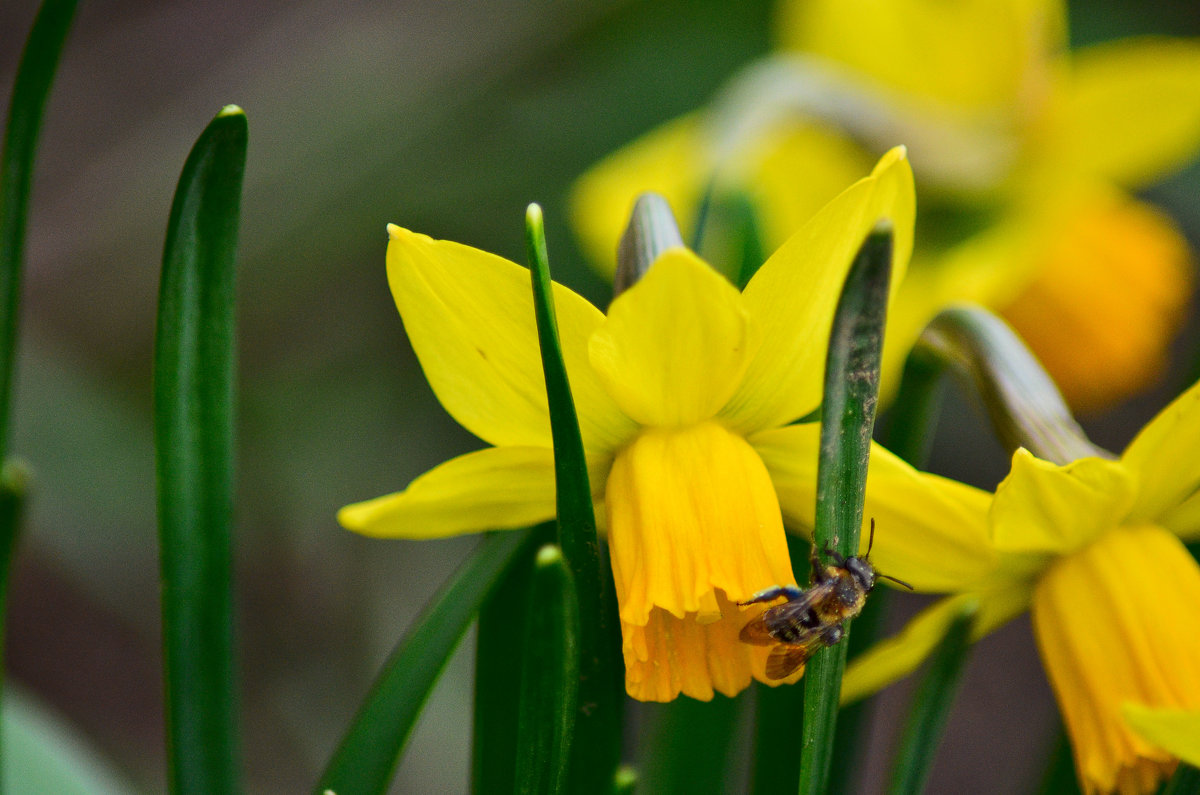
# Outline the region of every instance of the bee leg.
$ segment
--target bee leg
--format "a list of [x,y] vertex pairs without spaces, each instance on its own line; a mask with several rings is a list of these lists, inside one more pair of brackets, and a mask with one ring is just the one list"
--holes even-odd
[[[825,568],[818,555],[815,545],[810,548],[810,554],[809,558],[811,571],[811,582],[815,584],[823,582],[828,578]],[[826,554],[829,554],[829,550],[826,550]]]
[[784,597],[790,600],[796,599],[803,595],[804,591],[796,586],[775,586],[754,594],[750,599],[737,603],[741,606],[762,602],[771,601],[780,597]]
[[820,636],[822,643],[827,647],[835,645],[843,639],[844,635],[844,630],[841,624],[835,624],[823,630]]

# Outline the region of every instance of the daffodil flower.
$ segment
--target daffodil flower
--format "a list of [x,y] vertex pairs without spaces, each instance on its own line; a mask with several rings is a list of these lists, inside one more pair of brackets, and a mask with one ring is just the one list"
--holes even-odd
[[[682,246],[662,252],[642,279],[615,299],[606,314],[560,284],[553,287],[561,344],[578,414],[599,519],[605,527],[619,605],[628,694],[641,700],[667,701],[682,693],[706,701],[716,691],[732,697],[754,678],[765,681],[765,650],[739,642],[738,631],[753,614],[735,606],[766,587],[794,582],[772,474],[756,448],[755,434],[785,425],[814,410],[820,401],[825,351],[838,293],[856,251],[878,220],[890,218],[895,230],[894,267],[902,272],[911,249],[914,203],[911,169],[901,148],[885,155],[871,175],[844,191],[770,257],[743,292]],[[414,350],[440,402],[459,423],[493,446],[453,459],[419,477],[405,491],[343,508],[338,519],[346,528],[372,536],[426,538],[521,527],[551,519],[555,513],[553,453],[528,270],[492,254],[391,226],[387,260],[389,283]],[[799,435],[790,455],[817,459],[816,442]]]
[[[969,601],[979,605],[973,636],[976,640],[1029,609],[1040,652],[1072,741],[1079,778],[1088,793],[1149,793],[1180,758],[1195,761],[1200,754],[1200,639],[1200,568],[1182,542],[1200,539],[1200,469],[1195,452],[1200,442],[1200,386],[1195,386],[1150,422],[1116,461],[1092,456],[1056,466],[1020,449],[1013,455],[1011,472],[993,494],[923,475],[923,490],[912,485],[920,474],[880,448],[871,455],[865,511],[879,526],[874,555],[881,570],[915,579],[916,588],[950,593],[918,616],[900,633],[852,661],[844,678],[843,701],[854,701],[915,670]],[[812,494],[811,469],[771,443],[770,437],[793,429],[779,429],[755,438],[755,445],[774,478],[783,505],[806,505]],[[796,524],[811,524],[811,511],[787,518]],[[913,514],[922,515],[929,530],[914,529]]]
[[[1200,148],[1200,41],[1161,37],[1130,39],[1067,51],[1065,3],[1055,0],[989,0],[950,4],[928,0],[799,0],[780,4],[778,54],[741,77],[710,108],[667,124],[606,159],[579,181],[574,197],[576,227],[596,262],[608,268],[627,208],[640,191],[653,190],[667,197],[684,219],[693,218],[707,191],[742,193],[754,204],[768,246],[808,217],[841,185],[869,168],[874,147],[907,144],[921,185],[922,219],[913,265],[890,318],[884,369],[885,391],[919,331],[950,302],[971,301],[1000,312],[1026,339],[1076,410],[1101,408],[1134,393],[1161,373],[1166,363],[1166,346],[1180,325],[1192,281],[1186,240],[1166,216],[1129,193],[1183,165]],[[788,113],[762,114],[763,105],[789,103]],[[794,73],[790,81],[761,78]]]

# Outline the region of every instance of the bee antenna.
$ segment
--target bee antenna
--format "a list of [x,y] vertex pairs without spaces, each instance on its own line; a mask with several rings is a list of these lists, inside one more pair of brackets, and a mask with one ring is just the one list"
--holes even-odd
[[880,573],[876,573],[876,577],[890,580],[906,588],[911,591],[915,589],[908,583],[892,576]]
[[873,545],[874,536],[875,530],[875,521],[873,517],[870,520],[870,525],[869,540],[868,549],[866,555],[869,558]]

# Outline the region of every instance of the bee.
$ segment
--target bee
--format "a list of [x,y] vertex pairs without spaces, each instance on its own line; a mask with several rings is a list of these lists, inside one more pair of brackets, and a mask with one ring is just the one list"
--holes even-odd
[[911,590],[912,586],[896,578],[877,573],[868,560],[873,543],[875,524],[872,518],[867,555],[846,558],[830,548],[824,552],[833,559],[833,565],[823,566],[814,547],[810,554],[811,584],[805,590],[795,586],[777,586],[761,591],[739,606],[768,602],[784,596],[787,601],[769,608],[746,624],[740,632],[740,640],[753,645],[774,646],[767,659],[766,676],[772,680],[784,679],[803,667],[819,648],[831,646],[841,641],[845,633],[843,622],[859,615],[878,578],[889,579]]

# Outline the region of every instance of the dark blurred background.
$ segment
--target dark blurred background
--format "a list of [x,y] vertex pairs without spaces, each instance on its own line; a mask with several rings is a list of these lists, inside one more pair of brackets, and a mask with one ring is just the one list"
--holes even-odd
[[[388,221],[522,260],[523,210],[530,200],[544,204],[555,278],[600,301],[606,286],[587,270],[566,226],[565,196],[572,179],[604,154],[658,123],[705,102],[724,78],[769,47],[772,4],[668,1],[339,3],[283,0],[83,1],[48,106],[32,197],[13,449],[31,463],[36,482],[13,581],[8,648],[11,680],[72,725],[138,791],[164,790],[150,383],[155,302],[165,223],[174,185],[192,142],[221,105],[236,102],[248,112],[250,135],[239,258],[240,368],[238,514],[238,574],[245,764],[250,792],[288,793],[308,790],[386,653],[473,541],[369,541],[339,529],[333,515],[342,504],[398,489],[437,462],[481,445],[446,416],[424,382],[388,293],[383,266]],[[931,782],[931,792],[1026,791],[1038,775],[1057,719],[1027,623],[1021,619],[978,646]],[[467,785],[472,660],[469,638],[435,692],[398,772],[394,792],[462,791]],[[1200,34],[1200,11],[1194,1],[1095,0],[1071,4],[1073,42],[1083,43],[1140,33]],[[948,405],[933,466],[991,488],[1008,466],[969,400],[955,398]],[[1098,442],[1117,448],[1181,385],[1197,346],[1194,322],[1179,344],[1179,369],[1159,391],[1088,424]],[[0,106],[7,108],[16,63],[37,3],[17,0],[0,13]],[[1200,241],[1200,169],[1194,166],[1148,191]],[[867,792],[879,789],[895,721],[882,721],[872,737]],[[881,710],[902,710],[907,692],[902,685],[883,695]],[[900,604],[907,614],[923,603],[914,597]]]

